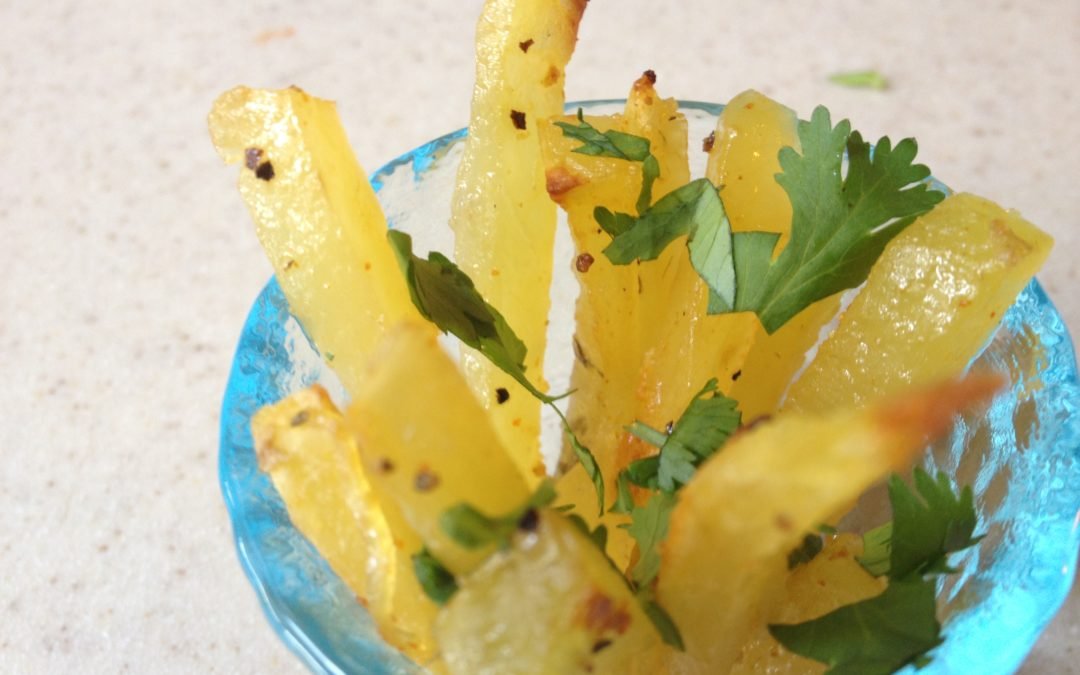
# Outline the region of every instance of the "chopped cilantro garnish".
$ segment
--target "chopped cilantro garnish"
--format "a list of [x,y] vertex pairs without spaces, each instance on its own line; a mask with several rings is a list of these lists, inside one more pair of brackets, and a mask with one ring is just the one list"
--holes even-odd
[[871,89],[881,91],[887,89],[889,85],[887,78],[879,72],[874,70],[863,70],[838,73],[829,76],[829,81],[842,86],[853,88]]
[[882,594],[838,609],[817,619],[793,625],[770,625],[769,629],[773,636],[789,650],[830,665],[829,674],[890,673],[909,663],[924,665],[929,662],[928,651],[941,643],[940,626],[936,617],[934,576],[953,572],[947,565],[947,555],[976,544],[980,538],[972,536],[976,522],[972,491],[966,487],[957,496],[944,473],[935,479],[918,467],[914,473],[914,492],[896,474],[890,477],[888,485],[894,520],[864,534],[864,553],[858,560],[874,576],[889,575],[889,584]]
[[736,401],[725,396],[718,391],[718,381],[713,377],[695,396],[668,435],[638,421],[627,427],[629,432],[660,449],[659,455],[634,462],[625,470],[628,481],[640,486],[672,492],[689,481],[699,465],[716,451],[739,426],[740,418]]
[[445,605],[458,589],[455,577],[446,567],[425,548],[411,557],[414,572],[424,593],[437,604]]
[[595,459],[587,447],[580,443],[554,402],[570,394],[553,397],[545,394],[532,385],[525,373],[526,347],[500,313],[482,297],[470,278],[451,261],[438,252],[430,252],[427,261],[413,254],[411,236],[396,230],[389,230],[388,237],[406,280],[413,303],[422,316],[436,325],[441,331],[453,334],[468,346],[476,349],[496,366],[511,376],[535,397],[555,410],[561,419],[572,448],[596,487],[600,511],[603,512],[604,492],[603,479]]
[[711,293],[725,299],[729,304],[735,301],[735,271],[732,258],[731,228],[716,189],[707,179],[698,179],[670,192],[646,210],[630,225],[621,231],[603,253],[615,264],[628,264],[635,260],[647,261],[657,258],[670,243],[681,236],[686,236],[691,263],[710,289]]
[[[923,181],[931,174],[926,166],[912,163],[918,149],[914,139],[904,139],[893,147],[889,138],[881,138],[874,149],[844,120],[832,127],[828,109],[818,106],[809,121],[797,123],[802,154],[789,147],[781,150],[779,156],[782,172],[775,179],[788,194],[793,210],[790,240],[776,260],[772,259],[776,235],[752,232],[736,234],[733,239],[736,276],[736,301],[729,311],[756,311],[765,329],[771,333],[804,308],[818,300],[862,283],[885,245],[917,217],[945,198],[943,193],[930,189]],[[721,308],[726,300],[713,298],[710,311]],[[848,163],[846,174],[841,171],[846,147]]]
[[883,593],[872,598],[842,607],[814,620],[795,625],[769,625],[769,632],[790,651],[829,665],[827,675],[886,675],[910,663],[925,663],[924,654],[941,642],[940,625],[936,618],[935,584],[929,580],[915,578],[908,580],[891,582]]
[[[889,479],[888,487],[893,516],[891,524],[870,532],[864,538],[864,554],[860,561],[869,571],[888,574],[891,579],[902,579],[912,575],[922,575],[954,572],[947,564],[947,554],[962,550],[976,544],[981,537],[972,537],[977,520],[971,488],[966,486],[958,495],[953,492],[948,477],[943,473],[938,473],[936,480],[920,467],[914,471],[914,491],[895,475]],[[888,551],[888,566],[882,572],[883,566],[879,563],[883,549]]]
[[548,396],[534,387],[525,375],[526,347],[499,312],[482,297],[470,278],[451,261],[438,252],[431,252],[427,261],[413,254],[411,236],[400,231],[390,230],[387,235],[406,279],[412,300],[421,315],[436,325],[441,331],[453,334],[468,346],[478,350],[494,364],[512,377],[537,398],[548,404],[560,398]]
[[[811,303],[862,283],[885,245],[916,218],[945,198],[943,193],[930,189],[923,181],[930,175],[926,166],[913,163],[918,147],[913,139],[904,139],[894,146],[888,137],[881,138],[874,149],[844,120],[833,126],[827,109],[818,106],[809,121],[797,124],[802,153],[784,147],[779,156],[782,172],[775,178],[789,196],[793,212],[790,241],[774,260],[774,250],[780,236],[771,232],[751,231],[732,234],[719,193],[706,179],[695,180],[669,193],[635,218],[601,209],[595,211],[599,224],[615,238],[604,252],[615,265],[654,259],[674,240],[687,234],[691,262],[710,290],[709,314],[754,311],[770,334]],[[845,149],[848,162],[844,172]]]
[[636,562],[630,571],[630,578],[639,589],[648,586],[659,573],[660,561],[660,545],[667,534],[670,514],[677,501],[674,495],[662,491],[653,494],[644,506],[634,508],[631,513],[631,522],[626,529],[637,543],[639,556]]
[[[648,139],[615,130],[601,132],[584,120],[583,109],[579,108],[577,113],[578,125],[565,122],[555,122],[562,130],[565,137],[581,141],[584,144],[576,148],[572,152],[591,156],[606,157],[638,162],[642,162],[642,184],[636,205],[639,214],[645,211],[652,202],[652,187],[660,172],[659,162],[651,152],[651,143]],[[604,209],[611,219],[626,223],[627,214],[614,214]]]
[[459,503],[449,508],[441,514],[439,523],[442,530],[457,543],[468,549],[477,549],[495,543],[504,548],[509,545],[510,537],[528,513],[551,504],[555,500],[556,494],[551,480],[543,480],[524,504],[507,514],[496,516],[486,515],[468,503]]

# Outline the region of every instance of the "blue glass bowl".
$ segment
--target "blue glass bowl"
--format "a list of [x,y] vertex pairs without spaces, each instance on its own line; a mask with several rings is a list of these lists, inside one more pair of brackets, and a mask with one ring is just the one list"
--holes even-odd
[[[951,437],[928,450],[926,462],[973,486],[980,515],[979,531],[988,533],[979,546],[954,561],[964,570],[940,587],[939,602],[946,640],[922,675],[1014,672],[1069,593],[1080,543],[1080,392],[1073,346],[1061,318],[1037,282],[1031,282],[1005,316],[1002,327],[972,367],[1006,373],[1012,385],[1007,395],[998,396],[989,412],[961,419]],[[316,381],[325,384],[341,401],[341,386],[313,349],[289,310],[278,286],[272,279],[260,294],[244,325],[224,399],[221,419],[220,480],[232,522],[240,560],[274,629],[314,672],[379,674],[423,672],[380,639],[371,620],[346,586],[291,523],[280,498],[268,477],[258,470],[248,424],[254,411]],[[452,251],[448,231],[449,201],[465,132],[460,130],[407,153],[376,172],[371,178],[392,226],[408,231],[434,249]],[[712,131],[720,105],[683,102],[693,140]],[[619,100],[582,103],[589,112],[602,114],[622,108]]]

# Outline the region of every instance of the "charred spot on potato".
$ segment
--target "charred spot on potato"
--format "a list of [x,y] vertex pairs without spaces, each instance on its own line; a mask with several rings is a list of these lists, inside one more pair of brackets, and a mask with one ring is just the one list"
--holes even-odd
[[299,265],[295,259],[289,259],[284,266],[284,271],[289,271],[293,269]]
[[384,457],[379,460],[378,465],[378,469],[380,473],[384,474],[388,474],[392,473],[395,468],[394,463],[388,458]]
[[522,515],[517,524],[518,529],[525,532],[535,532],[539,525],[539,515],[536,509],[530,509]]
[[560,81],[561,76],[561,72],[558,67],[551,65],[548,70],[544,78],[541,82],[542,86],[549,87],[555,85]]
[[420,492],[428,492],[436,488],[440,482],[438,475],[432,471],[428,466],[421,466],[415,477],[414,482],[415,489]]
[[530,47],[534,44],[534,40],[530,38],[526,40],[519,43],[519,47],[523,53],[527,53]]
[[259,164],[255,170],[256,177],[265,181],[271,181],[275,176],[275,172],[272,164],[268,159]]
[[594,643],[591,649],[592,653],[594,654],[598,653],[612,644],[612,641],[608,639],[600,639]]
[[249,147],[244,152],[246,169],[247,168],[254,171],[262,161],[265,152],[260,148],[254,147]]
[[585,252],[576,257],[575,267],[579,273],[587,273],[594,262],[594,258],[589,253]]
[[519,130],[526,130],[527,127],[526,122],[526,114],[523,112],[515,110],[511,110],[510,115],[514,127]]
[[301,410],[292,417],[290,421],[290,426],[295,427],[300,426],[304,424],[309,420],[310,414],[308,410]]
[[502,404],[509,400],[510,396],[509,392],[506,388],[500,387],[495,390],[496,398],[496,402],[501,405]]
[[594,634],[599,635],[609,632],[621,635],[630,627],[631,617],[625,608],[617,606],[612,598],[600,590],[594,590],[584,603],[582,618],[585,628]]
[[657,80],[656,72],[651,69],[646,69],[643,74],[644,77],[649,80],[650,84],[655,84]]
[[713,149],[715,142],[716,136],[715,131],[711,131],[709,135],[704,138],[702,144],[702,150],[707,153]]

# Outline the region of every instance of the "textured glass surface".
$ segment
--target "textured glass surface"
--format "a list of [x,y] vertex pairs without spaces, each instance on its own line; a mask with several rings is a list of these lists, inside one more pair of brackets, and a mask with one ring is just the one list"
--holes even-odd
[[[1010,376],[1010,392],[997,398],[990,411],[962,419],[951,438],[930,449],[925,462],[974,487],[984,541],[954,561],[964,570],[947,581],[938,593],[946,638],[923,675],[1014,672],[1067,595],[1074,573],[1080,534],[1077,523],[1080,497],[1080,396],[1073,347],[1061,319],[1037,283],[1031,283],[1007,314],[998,333],[972,368],[997,370]],[[224,400],[221,421],[220,480],[233,525],[239,557],[273,627],[314,672],[379,674],[420,672],[380,639],[365,611],[307,541],[293,527],[271,480],[258,470],[247,424],[257,408],[313,382],[323,382],[341,402],[341,388],[291,316],[278,285],[272,279],[257,299],[243,329]],[[453,251],[448,229],[449,201],[464,132],[456,132],[407,153],[371,177],[392,225],[414,234],[419,252],[429,248]],[[721,106],[685,102],[692,144],[710,132]],[[622,107],[618,101],[584,103],[589,112],[607,113]],[[879,511],[881,494],[869,496],[859,508],[860,515]],[[703,172],[704,153],[691,153],[695,176]],[[555,297],[573,297],[573,289],[555,288]],[[574,284],[568,275],[560,283]]]

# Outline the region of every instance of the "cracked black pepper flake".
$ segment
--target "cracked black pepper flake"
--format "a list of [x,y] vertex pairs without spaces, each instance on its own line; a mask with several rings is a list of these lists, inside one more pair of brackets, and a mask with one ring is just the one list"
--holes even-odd
[[521,51],[527,53],[530,47],[534,44],[534,40],[531,38],[519,43],[519,47]]
[[496,400],[498,404],[502,404],[509,400],[510,396],[509,392],[506,388],[500,387],[495,390],[496,396]]
[[702,150],[707,153],[713,149],[715,142],[716,135],[714,130],[708,136],[703,139]]
[[592,645],[592,653],[598,653],[612,644],[612,641],[608,639],[601,639]]
[[388,458],[384,458],[379,459],[378,467],[379,471],[384,474],[388,474],[394,471],[395,466],[393,462]]
[[732,374],[731,379],[732,381],[736,381],[741,377],[742,373],[741,369],[737,370]]
[[255,171],[256,178],[266,181],[271,181],[275,176],[275,172],[273,166],[270,161],[266,160],[259,164]]
[[510,115],[512,121],[515,128],[521,130],[526,130],[526,114],[523,112],[515,110],[511,110]]
[[672,420],[673,421],[668,421],[665,426],[665,430],[666,434],[670,435],[673,433],[674,427],[674,421]]
[[415,490],[422,492],[428,492],[434,489],[439,485],[440,481],[439,477],[429,467],[422,466],[417,473],[414,482]]
[[304,424],[308,421],[310,415],[308,410],[301,410],[292,417],[290,424],[292,427],[296,427],[300,426]]
[[254,171],[262,160],[264,152],[261,148],[251,147],[245,150],[245,167]]
[[532,532],[536,530],[539,524],[539,516],[536,509],[530,509],[525,512],[519,520],[517,526],[521,531]]
[[644,71],[643,75],[649,80],[651,84],[655,84],[657,80],[656,73],[651,69],[647,69],[649,70]]

